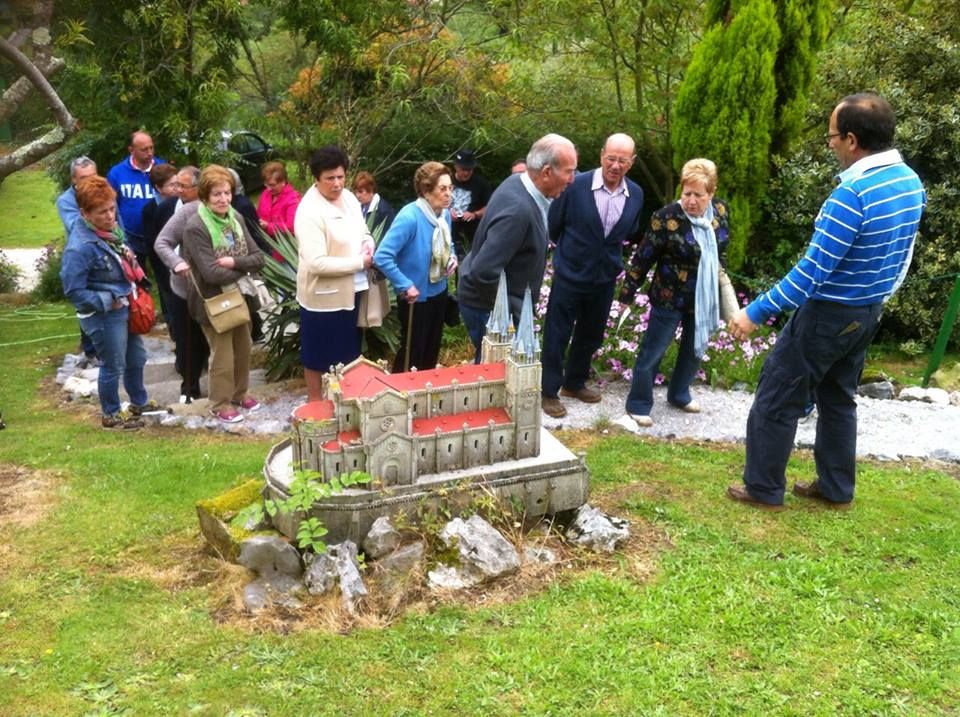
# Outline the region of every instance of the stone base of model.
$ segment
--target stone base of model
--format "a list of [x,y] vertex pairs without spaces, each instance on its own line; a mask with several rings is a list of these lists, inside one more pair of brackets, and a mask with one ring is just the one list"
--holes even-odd
[[[468,508],[475,499],[490,495],[525,512],[526,517],[532,518],[576,509],[586,502],[589,488],[589,473],[582,457],[576,456],[545,429],[541,429],[539,456],[435,474],[422,474],[413,484],[392,486],[384,490],[349,489],[316,503],[307,514],[277,515],[272,520],[275,527],[291,539],[295,537],[300,520],[307,517],[318,517],[329,531],[324,539],[328,544],[350,539],[359,545],[376,519],[381,516],[395,517],[404,516],[413,524],[418,514],[443,506],[445,514],[454,515]],[[293,451],[289,440],[273,446],[264,464],[265,483],[264,498],[286,500],[293,477]]]

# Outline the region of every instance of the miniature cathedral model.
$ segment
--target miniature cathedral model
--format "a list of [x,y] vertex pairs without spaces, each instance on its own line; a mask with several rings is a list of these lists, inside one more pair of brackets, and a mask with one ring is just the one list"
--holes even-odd
[[361,357],[345,366],[339,365],[324,377],[324,400],[303,405],[294,412],[293,466],[318,472],[324,481],[352,471],[365,471],[386,486],[414,484],[420,476],[538,456],[540,452],[541,416],[541,373],[539,340],[534,331],[532,298],[529,288],[525,292],[518,328],[514,328],[509,307],[505,276],[501,273],[495,306],[486,325],[480,363],[429,370],[390,374],[384,362],[375,363]]

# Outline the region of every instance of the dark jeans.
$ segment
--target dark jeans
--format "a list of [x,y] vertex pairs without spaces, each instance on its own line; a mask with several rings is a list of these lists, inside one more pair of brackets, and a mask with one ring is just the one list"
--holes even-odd
[[[575,391],[585,387],[589,374],[593,355],[602,344],[614,292],[614,283],[598,285],[587,290],[577,287],[555,276],[551,289],[544,325],[544,340],[542,354],[542,394],[547,397],[557,397],[561,387]],[[564,368],[564,356],[566,352],[566,364]]]
[[410,356],[407,362],[406,355],[410,318],[410,304],[398,297],[398,315],[401,327],[399,350],[395,358],[392,371],[396,373],[411,369],[426,370],[436,368],[442,339],[448,292],[444,292],[413,304],[412,331],[410,335]]
[[490,310],[479,309],[465,305],[461,300],[459,306],[460,313],[469,336],[475,348],[475,353],[474,364],[480,363],[482,347],[482,341],[486,331],[486,324],[490,315]]
[[81,326],[80,331],[80,341],[82,350],[86,358],[90,359],[93,358],[97,358],[96,348],[91,338],[85,332]]
[[200,378],[207,365],[210,352],[209,346],[200,325],[190,316],[186,300],[181,298],[171,291],[168,297],[171,323],[170,324],[171,334],[175,344],[175,367],[182,380],[180,390],[181,394],[193,398],[200,398]]
[[147,403],[147,394],[144,384],[144,366],[146,362],[146,352],[141,335],[129,334],[128,323],[129,310],[125,307],[80,319],[82,329],[93,341],[100,359],[98,383],[98,394],[103,415],[115,415],[120,411],[119,384],[122,376],[124,387],[132,404],[141,406]]
[[687,313],[654,306],[651,310],[647,328],[633,370],[631,388],[626,401],[626,412],[636,415],[649,415],[653,405],[653,383],[664,354],[675,336],[678,325],[682,327],[678,356],[668,386],[667,398],[669,403],[682,407],[692,400],[689,388],[700,366],[700,361],[694,353],[695,325],[695,313]]
[[803,415],[812,389],[818,412],[814,452],[820,492],[829,500],[843,503],[853,499],[855,482],[857,417],[855,396],[868,347],[878,327],[882,304],[857,307],[822,301],[810,301],[800,307],[786,324],[763,367],[747,425],[744,483],[751,496],[762,502],[778,505],[783,503],[786,484],[785,470],[794,442],[798,421]]

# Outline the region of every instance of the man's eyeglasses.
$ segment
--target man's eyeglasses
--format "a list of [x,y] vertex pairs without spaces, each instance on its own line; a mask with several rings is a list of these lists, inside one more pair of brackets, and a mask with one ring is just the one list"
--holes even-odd
[[604,156],[603,158],[604,162],[611,164],[615,164],[621,166],[629,166],[634,162],[634,157],[626,158],[611,156]]
[[828,133],[825,135],[825,139],[829,144],[829,142],[832,138],[837,137],[843,136],[844,133],[837,132],[835,133]]

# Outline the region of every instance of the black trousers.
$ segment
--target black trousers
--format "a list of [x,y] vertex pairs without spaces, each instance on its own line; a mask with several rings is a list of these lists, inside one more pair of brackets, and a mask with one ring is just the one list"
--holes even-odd
[[794,442],[798,421],[804,414],[812,390],[818,410],[814,453],[819,491],[828,499],[837,503],[853,500],[855,483],[857,418],[855,398],[868,347],[878,327],[882,304],[851,306],[826,301],[810,301],[800,307],[787,323],[764,364],[747,425],[744,483],[751,496],[762,502],[778,505],[783,503],[786,486],[785,470]]
[[[412,335],[410,324],[410,305],[403,298],[398,299],[398,316],[401,324],[400,347],[393,365],[393,373],[403,372],[405,365],[420,370],[435,369],[438,360],[442,337],[447,299],[447,291],[413,304],[413,316]],[[410,357],[407,365],[406,361],[406,349],[408,333],[410,336]]]
[[573,390],[584,388],[588,378],[593,355],[602,344],[615,288],[615,283],[602,284],[586,289],[571,284],[555,275],[551,290],[544,325],[544,334],[542,356],[542,394],[548,397],[557,397],[561,387]]
[[169,295],[170,327],[175,346],[175,366],[182,379],[180,393],[195,399],[200,397],[199,379],[206,368],[210,352],[209,345],[199,324],[190,317],[186,300],[181,298],[171,291]]

